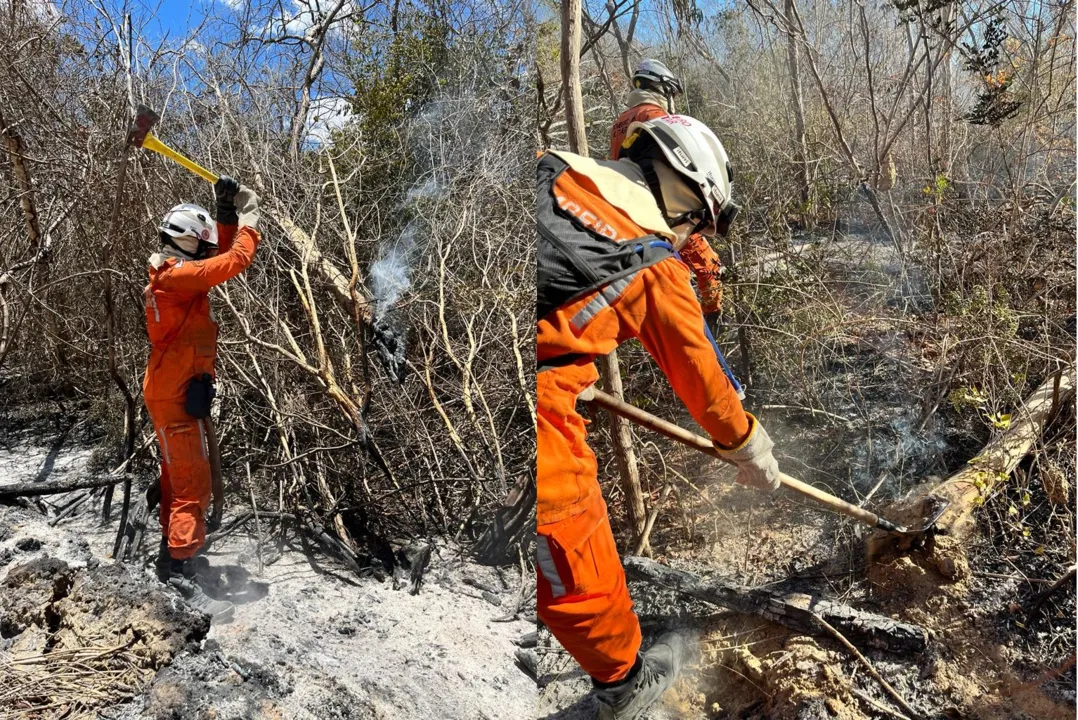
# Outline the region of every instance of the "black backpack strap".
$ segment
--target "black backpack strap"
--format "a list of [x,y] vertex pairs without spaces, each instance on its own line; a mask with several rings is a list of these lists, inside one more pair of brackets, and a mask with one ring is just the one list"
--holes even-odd
[[[537,168],[537,228],[539,233],[537,259],[537,318],[543,317],[559,307],[593,291],[631,278],[637,271],[669,257],[673,252],[668,242],[652,234],[630,241],[619,242],[600,234],[560,207],[554,189],[556,180],[568,167],[568,163],[549,152],[540,158]],[[614,299],[607,297],[607,305]],[[621,295],[622,287],[615,294]]]

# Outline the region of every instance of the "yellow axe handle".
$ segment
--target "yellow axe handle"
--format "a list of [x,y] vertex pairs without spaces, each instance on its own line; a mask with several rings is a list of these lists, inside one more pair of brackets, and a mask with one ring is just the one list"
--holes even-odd
[[163,143],[151,133],[147,133],[146,137],[142,145],[142,147],[153,151],[176,162],[190,171],[212,184],[216,183],[218,176],[179,153]]

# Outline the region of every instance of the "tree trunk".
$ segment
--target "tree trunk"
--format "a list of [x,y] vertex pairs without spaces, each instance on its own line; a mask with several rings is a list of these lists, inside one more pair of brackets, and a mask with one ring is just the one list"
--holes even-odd
[[0,485],[0,497],[36,496],[69,492],[74,490],[101,487],[112,487],[119,483],[131,479],[130,475],[120,475],[116,476],[107,476],[72,478],[49,482],[27,482],[4,485]]
[[[795,174],[799,188],[801,203],[801,213],[803,223],[809,215],[810,192],[803,91],[799,73],[799,55],[798,42],[793,33],[787,33],[787,58],[790,77],[791,104],[793,109],[795,122],[794,133]],[[787,24],[792,27],[794,23],[792,10],[793,0],[785,0],[784,8]]]
[[535,534],[536,484],[534,475],[520,479],[507,498],[504,504],[495,511],[494,517],[478,538],[475,547],[475,556],[479,562],[491,565],[505,564],[514,560],[511,550],[517,547],[526,547]]
[[990,442],[980,453],[944,482],[931,490],[930,494],[950,501],[950,505],[937,521],[938,530],[951,536],[959,546],[972,530],[972,512],[992,491],[998,483],[1006,480],[1027,454],[1033,450],[1043,434],[1046,427],[1061,406],[1072,401],[1075,394],[1076,368],[1072,366],[1043,382],[1015,413],[1008,429]]
[[[570,150],[581,155],[589,155],[580,82],[580,61],[579,54],[581,27],[581,0],[563,0],[561,7],[561,66],[566,118]],[[631,431],[628,422],[612,413],[608,414],[621,487],[626,496],[629,520],[633,533],[633,545],[643,535],[646,513],[636,460],[632,445]],[[615,350],[598,361],[604,389],[610,394],[622,399],[623,391],[617,354]]]

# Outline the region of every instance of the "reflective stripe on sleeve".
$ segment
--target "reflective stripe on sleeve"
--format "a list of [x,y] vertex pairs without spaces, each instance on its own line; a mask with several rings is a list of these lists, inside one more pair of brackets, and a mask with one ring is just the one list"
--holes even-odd
[[571,320],[571,324],[579,331],[589,322],[603,309],[613,304],[630,285],[637,273],[634,272],[603,287],[599,290],[597,295],[575,314]]

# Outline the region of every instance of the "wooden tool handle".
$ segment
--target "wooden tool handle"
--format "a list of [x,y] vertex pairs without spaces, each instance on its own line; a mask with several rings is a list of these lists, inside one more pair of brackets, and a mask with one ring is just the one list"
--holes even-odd
[[[592,386],[586,389],[578,396],[581,400],[599,405],[643,427],[647,428],[699,451],[729,464],[733,462],[721,456],[710,440],[695,434],[675,424],[664,420],[601,391]],[[835,511],[853,518],[875,528],[880,518],[876,514],[847,502],[784,473],[779,473],[779,482],[791,490],[820,503]]]

